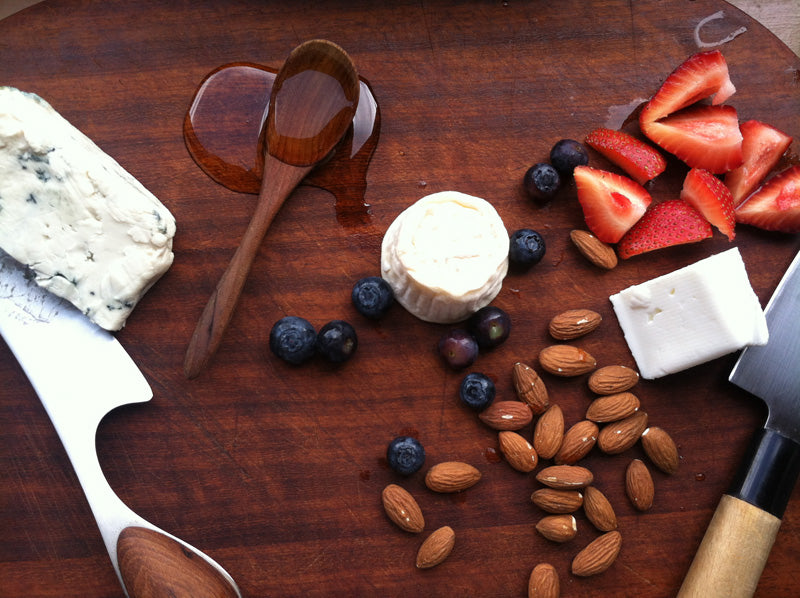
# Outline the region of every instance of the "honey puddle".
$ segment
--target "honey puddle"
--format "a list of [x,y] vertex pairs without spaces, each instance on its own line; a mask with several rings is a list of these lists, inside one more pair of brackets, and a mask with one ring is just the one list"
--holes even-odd
[[[195,93],[183,125],[184,139],[189,153],[201,169],[216,182],[233,191],[258,195],[262,180],[265,144],[262,132],[268,109],[270,94],[278,70],[252,63],[238,62],[219,67],[206,76]],[[335,196],[337,217],[343,225],[357,225],[365,223],[369,217],[369,206],[364,203],[367,171],[380,134],[380,110],[368,82],[362,77],[359,103],[351,126],[342,140],[325,160],[312,171],[301,184],[327,189]]]

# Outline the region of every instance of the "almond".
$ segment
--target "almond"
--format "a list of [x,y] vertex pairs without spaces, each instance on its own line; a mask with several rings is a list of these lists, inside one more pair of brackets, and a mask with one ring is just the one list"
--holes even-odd
[[600,314],[594,311],[587,309],[571,309],[563,312],[553,317],[549,324],[549,331],[551,336],[558,340],[571,340],[585,335],[593,331],[600,325],[602,318]]
[[570,427],[565,433],[560,447],[554,458],[555,464],[574,464],[588,454],[595,445],[599,431],[598,427],[593,421],[583,420]]
[[673,474],[677,472],[679,464],[679,456],[677,447],[668,433],[661,428],[657,427],[649,427],[642,433],[641,440],[645,452],[650,459],[659,469],[668,474]]
[[618,259],[613,247],[601,241],[590,232],[581,230],[574,230],[569,234],[572,241],[582,255],[593,264],[601,268],[609,270],[614,268],[618,263]]
[[506,401],[497,401],[493,403],[486,409],[479,414],[480,420],[488,426],[496,430],[509,430],[514,431],[522,428],[531,422],[533,415],[529,405],[520,401],[508,400]]
[[527,365],[519,362],[514,364],[512,372],[513,383],[518,397],[523,402],[528,404],[534,415],[539,415],[545,411],[549,405],[549,398],[547,390],[537,372]]
[[533,492],[531,496],[531,501],[539,508],[549,513],[558,514],[572,513],[582,506],[584,499],[583,494],[577,490],[562,490],[550,488],[542,488]]
[[597,443],[600,450],[607,454],[619,454],[632,447],[639,439],[644,431],[647,427],[648,417],[646,412],[642,411],[637,411],[636,413],[624,419],[606,425],[599,433]]
[[403,530],[414,533],[420,533],[424,528],[425,523],[422,512],[417,502],[410,493],[400,486],[393,484],[389,484],[384,489],[382,493],[382,500],[384,509],[390,520]]
[[416,566],[421,569],[431,568],[443,562],[449,555],[454,547],[455,535],[451,527],[447,526],[443,526],[430,534],[419,548],[416,559]]
[[559,345],[552,345],[541,350],[539,354],[539,363],[543,369],[552,374],[563,377],[571,377],[585,374],[593,370],[596,366],[596,360],[586,351],[576,346],[565,344]]
[[449,461],[436,464],[429,469],[425,477],[425,484],[431,490],[442,493],[449,493],[462,491],[469,488],[477,483],[481,477],[480,471],[471,465],[463,462],[455,461]]
[[584,512],[588,520],[600,531],[607,532],[617,529],[617,519],[612,506],[605,495],[600,490],[593,486],[589,486],[584,489],[584,499],[583,504]]
[[621,534],[617,531],[610,531],[600,536],[594,540],[575,556],[572,563],[572,573],[577,576],[586,577],[598,574],[604,572],[613,564],[619,553],[621,546]]
[[639,374],[634,370],[625,366],[615,365],[605,366],[593,372],[588,381],[589,388],[595,393],[600,395],[604,395],[620,393],[628,390],[637,384],[639,380]]
[[527,473],[535,469],[538,462],[537,454],[532,445],[523,437],[519,434],[512,431],[502,431],[498,433],[499,447],[510,466],[519,471]]
[[559,598],[560,594],[560,584],[558,574],[554,566],[548,563],[539,563],[532,571],[529,579],[528,590],[528,598]]
[[551,488],[560,489],[579,489],[591,484],[593,480],[593,476],[590,470],[583,467],[574,465],[555,465],[542,469],[537,473],[536,478],[539,482]]
[[577,533],[577,523],[575,517],[569,514],[560,514],[558,515],[549,515],[542,518],[536,525],[536,530],[544,537],[552,541],[561,543],[573,539]]
[[654,498],[654,484],[648,468],[641,459],[633,459],[629,464],[626,470],[625,479],[626,483],[625,486],[628,497],[635,508],[640,511],[648,511],[652,506]]
[[553,458],[558,451],[563,440],[564,430],[565,425],[563,413],[559,405],[553,404],[538,419],[534,428],[533,441],[534,448],[540,457],[546,459]]
[[606,423],[618,421],[626,418],[636,413],[640,406],[640,401],[636,396],[628,392],[613,394],[599,397],[592,401],[589,406],[586,413],[586,419],[599,423]]

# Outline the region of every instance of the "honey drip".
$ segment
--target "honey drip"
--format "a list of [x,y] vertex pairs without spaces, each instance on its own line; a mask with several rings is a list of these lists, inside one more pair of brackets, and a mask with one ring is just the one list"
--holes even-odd
[[[208,74],[197,89],[184,119],[183,132],[188,151],[200,168],[216,182],[235,192],[258,194],[262,180],[265,146],[264,129],[271,93],[277,70],[256,64],[240,62],[221,66]],[[301,183],[328,190],[335,196],[337,217],[343,225],[357,225],[365,223],[369,217],[369,206],[364,203],[367,170],[379,138],[381,117],[379,108],[368,82],[360,77],[361,85],[359,103],[351,126],[339,144]]]

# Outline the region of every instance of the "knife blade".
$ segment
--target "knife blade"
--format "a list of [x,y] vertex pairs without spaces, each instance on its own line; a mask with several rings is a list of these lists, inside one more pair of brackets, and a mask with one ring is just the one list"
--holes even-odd
[[800,472],[800,252],[793,260],[768,303],[765,312],[769,333],[768,344],[761,346],[750,346],[743,350],[730,374],[729,381],[763,400],[768,408],[768,416],[763,428],[756,433],[751,446],[728,491],[722,498],[714,514],[678,594],[678,598],[735,598],[752,596],[755,590],[780,526],[781,520]]
[[96,430],[103,417],[114,408],[127,404],[149,401],[154,396],[143,374],[114,336],[96,325],[72,305],[36,285],[26,274],[26,269],[0,249],[0,334],[16,357],[44,406],[65,449],[97,523],[112,563],[126,595],[211,595],[230,598],[242,596],[234,580],[220,565],[194,547],[151,524],[126,506],[109,485],[99,464],[95,443]]

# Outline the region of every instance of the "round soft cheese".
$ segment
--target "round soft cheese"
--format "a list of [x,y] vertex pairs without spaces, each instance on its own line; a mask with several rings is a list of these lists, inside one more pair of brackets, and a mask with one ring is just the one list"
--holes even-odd
[[445,191],[425,196],[402,212],[389,227],[383,239],[381,258],[381,274],[393,289],[397,301],[411,313],[422,320],[437,323],[451,323],[463,320],[479,309],[489,304],[499,292],[508,269],[509,235],[499,215],[492,205],[483,199],[454,191]]

